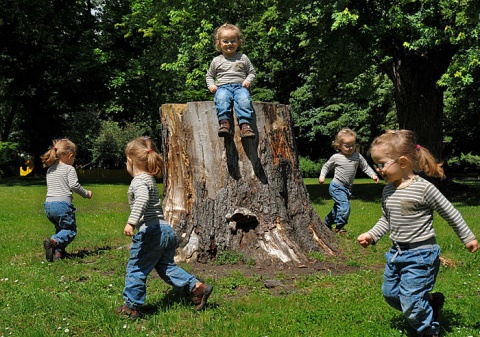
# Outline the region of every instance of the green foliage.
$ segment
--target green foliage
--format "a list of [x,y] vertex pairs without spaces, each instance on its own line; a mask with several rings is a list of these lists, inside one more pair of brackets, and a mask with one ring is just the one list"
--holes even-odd
[[213,264],[220,265],[232,265],[240,263],[245,263],[248,261],[247,260],[244,255],[240,252],[238,252],[230,250],[225,250],[218,254],[213,262]]
[[[449,136],[456,151],[479,153],[480,121],[476,109],[479,93],[479,1],[459,1],[365,0],[353,1],[301,0],[288,2],[275,0],[221,2],[192,0],[182,1],[152,0],[73,2],[69,5],[41,0],[35,2],[20,0],[15,5],[1,7],[0,39],[3,43],[0,49],[0,140],[20,143],[21,149],[38,158],[53,138],[68,136],[79,145],[79,163],[91,162],[90,152],[102,121],[117,122],[119,127],[131,123],[158,136],[160,129],[158,111],[162,104],[213,99],[205,84],[205,72],[215,54],[212,36],[214,29],[225,22],[236,23],[242,28],[246,42],[242,49],[249,57],[257,70],[257,78],[251,91],[254,100],[289,104],[302,155],[318,159],[329,152],[329,140],[342,127],[349,127],[358,132],[360,142],[366,144],[385,129],[397,128],[412,118],[398,119],[394,98],[395,60],[410,57],[417,62],[433,62],[421,67],[423,73],[430,69],[442,69],[430,83],[446,92],[445,107],[444,132]],[[405,83],[415,95],[424,92],[411,83]],[[105,158],[108,166],[117,165],[118,158]],[[441,67],[433,61],[443,62]]]
[[311,178],[318,177],[322,167],[326,161],[322,159],[317,162],[312,161],[312,160],[307,157],[304,157],[300,156],[299,159],[300,168],[302,172],[302,176],[305,178]]
[[19,152],[19,144],[10,142],[0,142],[0,178],[4,177],[17,176],[19,175],[19,167],[24,164],[27,158],[23,158]]
[[461,155],[459,156],[449,158],[447,162],[449,167],[450,167],[455,170],[460,170],[458,169],[467,170],[471,169],[480,170],[480,156],[478,155],[474,155],[471,153],[466,153],[468,154],[461,153]]
[[137,126],[132,124],[127,124],[125,127],[121,128],[118,123],[106,121],[101,123],[102,125],[98,137],[93,140],[92,149],[91,149],[94,163],[103,168],[123,168],[125,165],[125,157],[124,153],[126,145],[129,141],[139,136],[145,135],[144,130]]

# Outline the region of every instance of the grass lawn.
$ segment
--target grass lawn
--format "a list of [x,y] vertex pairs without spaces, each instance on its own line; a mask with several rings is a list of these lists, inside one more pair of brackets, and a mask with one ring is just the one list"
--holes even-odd
[[[147,306],[152,313],[145,318],[135,321],[117,317],[113,311],[123,303],[122,294],[128,250],[119,248],[131,243],[123,234],[123,228],[129,213],[126,195],[128,184],[83,184],[94,193],[91,200],[75,196],[74,203],[77,208],[78,236],[67,249],[72,258],[52,263],[45,262],[42,241],[52,234],[53,228],[44,215],[43,206],[46,189],[44,181],[10,182],[0,181],[0,237],[2,262],[0,266],[0,337],[7,336],[238,336],[278,337],[291,336],[376,336],[380,337],[415,336],[401,314],[388,306],[381,295],[383,256],[389,245],[389,238],[383,238],[376,246],[364,249],[356,243],[356,236],[374,225],[381,213],[380,204],[382,184],[375,185],[370,179],[357,179],[355,185],[348,235],[338,237],[338,246],[343,254],[343,258],[318,255],[317,259],[331,263],[342,263],[355,268],[356,272],[339,275],[318,272],[296,278],[280,291],[264,288],[264,279],[255,272],[255,266],[240,266],[227,275],[205,278],[215,289],[204,312],[196,312],[189,303],[170,291],[170,287],[157,277],[150,277],[147,287]],[[441,319],[442,336],[480,337],[480,254],[470,254],[443,219],[435,216],[435,226],[443,257],[450,261],[452,265],[441,267],[435,290],[443,292],[447,296]],[[454,198],[454,203],[475,233],[480,237],[480,184],[471,183],[469,191]],[[328,184],[319,186],[316,179],[305,179],[314,208],[322,217],[330,210],[332,202],[328,194]],[[181,264],[185,269],[192,271],[193,266]],[[204,277],[201,270],[194,270],[197,276]],[[242,273],[247,267],[251,273]]]

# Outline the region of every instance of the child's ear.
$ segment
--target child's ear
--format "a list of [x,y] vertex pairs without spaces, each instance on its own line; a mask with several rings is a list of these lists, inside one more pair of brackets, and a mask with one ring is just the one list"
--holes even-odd
[[408,161],[409,161],[407,157],[403,156],[401,156],[400,158],[399,156],[398,162],[400,166],[402,169],[406,167],[408,163]]

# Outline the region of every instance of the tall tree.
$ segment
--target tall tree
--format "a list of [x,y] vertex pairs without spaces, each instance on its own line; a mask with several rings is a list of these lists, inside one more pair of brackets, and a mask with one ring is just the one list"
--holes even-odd
[[[51,138],[67,136],[70,129],[69,122],[77,113],[87,113],[93,109],[89,106],[102,98],[102,71],[94,53],[93,45],[96,41],[95,22],[92,12],[92,5],[90,1],[45,1],[8,0],[1,8],[0,37],[2,43],[0,51],[0,77],[2,85],[3,103],[8,115],[7,121],[16,120],[18,124],[16,130],[11,129],[12,123],[5,124],[2,134],[3,138],[17,137],[24,144],[24,149],[37,158],[50,143]],[[14,130],[18,136],[11,136]],[[93,124],[91,119],[89,125]]]
[[355,37],[356,44],[362,47],[371,58],[376,61],[394,84],[399,127],[416,131],[420,137],[421,142],[440,158],[442,154],[444,93],[445,88],[440,85],[440,79],[447,71],[455,55],[466,52],[473,46],[478,46],[480,3],[474,0],[457,1],[445,0],[436,1],[420,0],[401,0],[397,1],[375,0],[363,0],[359,1],[347,1],[323,2],[332,9],[334,21],[331,28]]

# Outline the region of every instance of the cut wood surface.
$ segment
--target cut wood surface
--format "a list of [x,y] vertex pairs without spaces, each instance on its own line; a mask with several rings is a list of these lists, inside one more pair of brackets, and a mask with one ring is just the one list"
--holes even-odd
[[329,254],[336,254],[335,237],[322,222],[312,206],[301,175],[292,127],[291,117],[287,105],[257,102],[253,104],[255,115],[252,127],[256,135],[255,139],[241,139],[237,121],[230,120],[235,133],[230,137],[222,138],[217,136],[218,124],[213,101],[162,105],[160,112],[163,126],[162,145],[166,168],[164,178],[163,206],[166,219],[174,228],[179,241],[177,259],[188,261],[194,259],[203,263],[213,259],[223,251],[237,251],[258,262],[305,263],[309,252],[319,251]]

